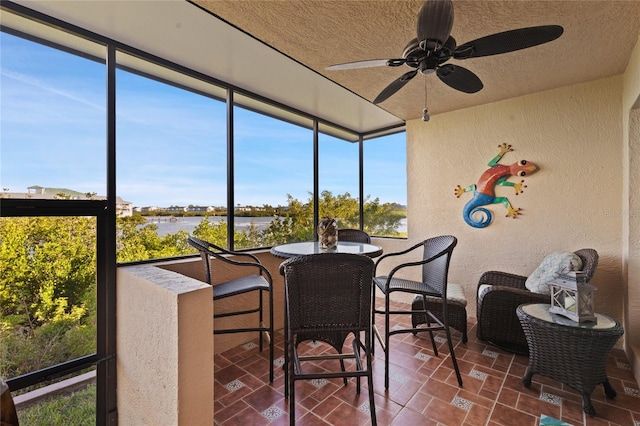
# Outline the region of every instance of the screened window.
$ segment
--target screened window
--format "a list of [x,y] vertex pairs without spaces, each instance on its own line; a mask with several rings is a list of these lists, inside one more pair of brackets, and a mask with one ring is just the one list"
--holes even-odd
[[406,211],[407,201],[406,152],[406,134],[402,132],[367,140],[364,143],[363,161],[364,165],[364,191],[365,195],[364,212],[364,229],[374,235],[392,237],[407,237]]
[[1,123],[0,166],[1,196],[7,198],[50,199],[88,199],[106,195],[105,104],[105,64],[78,55],[43,45],[2,31],[0,38],[2,57],[0,79],[0,111]]
[[319,137],[319,213],[320,217],[331,217],[337,220],[339,228],[360,228],[359,199],[359,143],[347,141],[321,133]]
[[[4,32],[0,32],[1,58],[0,65],[0,179],[2,204],[0,222],[0,375],[19,389],[18,394],[46,384],[83,373],[92,375],[98,359],[98,338],[104,330],[98,319],[100,310],[97,289],[105,286],[104,277],[98,278],[98,270],[105,271],[106,255],[98,249],[99,234],[104,236],[106,184],[106,108],[105,47],[54,29],[8,14],[3,17]],[[90,393],[86,417],[95,420],[95,387]],[[48,40],[46,44],[37,37],[27,37],[15,28],[25,29]],[[63,416],[51,421],[65,423],[72,421]]]
[[134,73],[130,67],[119,69],[116,75],[116,92],[117,186],[118,202],[130,207],[118,216],[118,262],[124,262],[178,256],[193,252],[186,242],[188,236],[198,228],[201,236],[226,246],[226,230],[225,223],[227,191],[226,164],[227,151],[226,104],[203,90],[210,88],[193,79],[140,61],[125,55],[118,55],[125,64],[134,64],[137,68]]
[[264,115],[236,105],[234,109],[234,221],[235,227],[234,248],[262,247],[292,241],[305,241],[313,239],[313,131],[309,128]]

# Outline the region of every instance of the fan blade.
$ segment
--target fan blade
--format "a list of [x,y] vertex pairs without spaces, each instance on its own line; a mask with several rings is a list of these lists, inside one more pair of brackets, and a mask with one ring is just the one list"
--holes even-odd
[[560,37],[563,32],[563,27],[556,25],[549,25],[547,26],[541,26],[524,28],[497,33],[468,42],[457,47],[454,53],[454,59],[464,59],[488,56],[510,52],[528,48],[552,41]]
[[454,16],[454,12],[453,5],[451,0],[425,0],[418,13],[417,20],[417,39],[421,48],[426,51],[431,51],[439,49],[447,40],[452,29]]
[[[343,70],[354,69],[367,68],[387,66],[390,61],[396,66],[395,64],[399,65],[404,64],[405,60],[403,59],[378,59],[374,60],[357,61],[329,66],[324,69],[331,71],[336,70]],[[398,63],[399,60],[402,63]]]
[[436,73],[440,80],[452,88],[467,93],[475,93],[479,91],[483,88],[483,84],[479,78],[474,73],[467,69],[453,64],[445,64],[445,65],[438,67]]
[[394,94],[413,78],[414,78],[418,71],[417,70],[413,70],[404,74],[390,84],[374,99],[373,103],[377,104],[387,99]]

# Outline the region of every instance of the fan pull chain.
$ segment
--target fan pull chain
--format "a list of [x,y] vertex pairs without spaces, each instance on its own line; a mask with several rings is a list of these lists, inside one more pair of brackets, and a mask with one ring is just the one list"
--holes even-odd
[[422,78],[424,78],[424,84],[425,94],[424,99],[425,97],[425,102],[422,116],[422,120],[425,122],[429,122],[430,117],[427,106],[427,80],[426,75]]

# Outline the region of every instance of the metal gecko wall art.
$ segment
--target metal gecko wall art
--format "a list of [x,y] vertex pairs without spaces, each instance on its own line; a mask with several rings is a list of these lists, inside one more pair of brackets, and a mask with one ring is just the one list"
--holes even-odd
[[508,165],[498,164],[502,157],[508,152],[514,151],[509,144],[503,143],[499,148],[499,153],[488,164],[489,168],[480,177],[477,183],[464,188],[457,184],[454,191],[457,198],[467,192],[473,192],[473,198],[466,203],[463,210],[463,218],[468,225],[478,228],[486,228],[492,221],[493,217],[491,211],[484,207],[493,204],[503,204],[507,210],[506,217],[515,218],[522,213],[520,208],[514,208],[506,197],[496,197],[495,186],[510,186],[514,188],[516,195],[521,194],[526,186],[523,179],[518,183],[506,181],[511,176],[517,176],[522,177],[535,172],[538,168],[535,164],[524,160]]

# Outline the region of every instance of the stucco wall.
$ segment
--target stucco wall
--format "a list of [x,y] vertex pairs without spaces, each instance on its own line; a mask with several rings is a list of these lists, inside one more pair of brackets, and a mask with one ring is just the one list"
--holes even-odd
[[[592,283],[597,287],[596,306],[598,311],[622,320],[621,277],[622,146],[621,113],[622,77],[615,77],[590,83],[540,93],[483,106],[435,116],[427,123],[417,120],[407,123],[408,175],[408,221],[410,242],[440,234],[454,234],[460,239],[451,262],[450,281],[464,285],[469,300],[468,315],[475,316],[475,289],[480,275],[486,270],[498,270],[527,275],[535,269],[546,254],[555,251],[594,248],[600,253],[600,263]],[[516,219],[505,217],[506,209],[500,204],[489,206],[494,216],[493,223],[483,230],[470,227],[462,218],[463,205],[473,196],[469,192],[456,199],[453,188],[458,184],[464,187],[476,182],[502,143],[512,144],[514,150],[503,157],[501,164],[511,164],[523,159],[536,163],[540,170],[525,178],[525,192],[516,196],[512,187],[499,187],[498,195],[507,196],[515,208],[522,208],[522,215]]]
[[194,279],[150,265],[118,267],[117,284],[117,385],[118,423],[122,425],[183,425],[212,424],[214,391],[213,380],[213,304],[211,287]]
[[[629,227],[628,239],[627,273],[628,298],[625,302],[625,310],[627,314],[628,329],[638,330],[639,332],[634,334],[629,334],[629,343],[634,346],[640,355],[640,198],[637,190],[630,190],[629,199],[628,219]],[[631,115],[629,140],[630,160],[630,168],[632,172],[630,178],[630,188],[638,188],[640,184],[640,108],[632,111]]]
[[623,275],[625,282],[625,329],[626,333],[625,346],[626,352],[634,371],[636,379],[640,382],[640,198],[638,194],[638,188],[640,184],[640,37],[632,54],[626,71],[624,75],[623,107],[624,157],[624,189],[623,206],[626,213],[623,219]]

